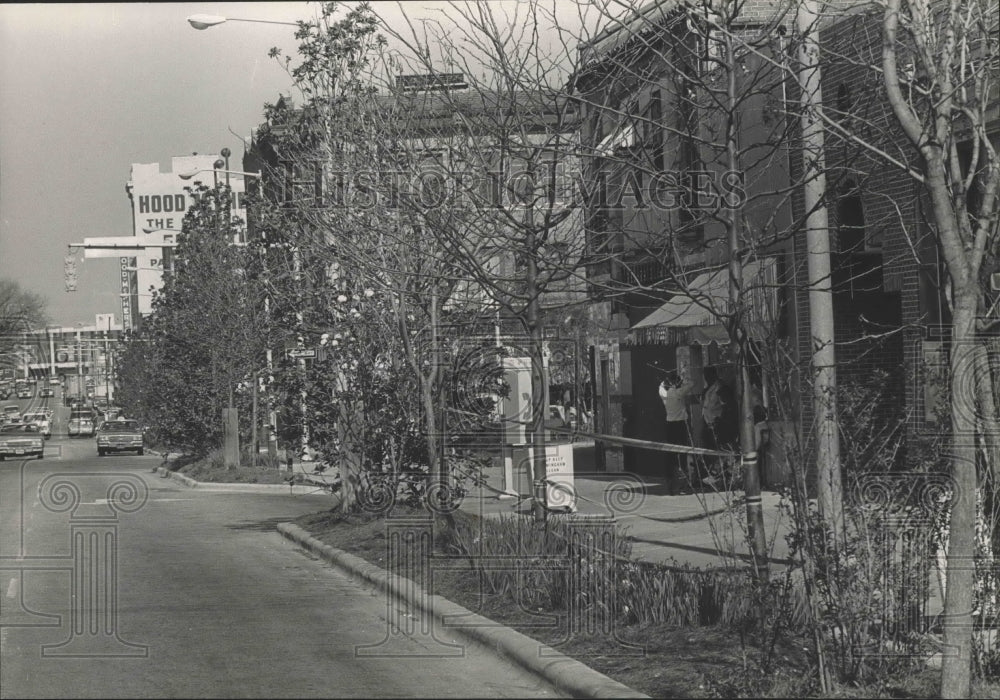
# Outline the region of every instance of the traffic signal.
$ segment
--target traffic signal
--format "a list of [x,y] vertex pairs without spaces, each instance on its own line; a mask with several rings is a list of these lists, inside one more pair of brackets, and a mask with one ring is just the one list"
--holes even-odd
[[77,291],[77,261],[75,256],[69,255],[64,258],[64,272],[65,292],[73,292]]

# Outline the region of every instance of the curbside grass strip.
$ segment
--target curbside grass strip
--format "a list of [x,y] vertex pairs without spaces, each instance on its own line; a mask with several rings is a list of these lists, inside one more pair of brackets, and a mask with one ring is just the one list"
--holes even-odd
[[192,488],[198,488],[205,491],[255,493],[273,493],[277,491],[285,492],[294,495],[303,495],[318,492],[315,484],[266,484],[232,483],[201,482],[182,474],[168,470],[164,467],[157,467],[154,471],[162,476],[170,478]]
[[201,484],[197,481],[180,473],[170,471],[164,467],[157,467],[155,471],[163,477],[166,477],[178,481],[187,486],[192,488],[197,487]]
[[[276,528],[283,536],[340,568],[372,584],[381,592],[389,592],[404,599],[411,605],[438,620],[443,628],[471,638],[546,680],[560,690],[578,698],[645,698],[649,697],[521,633],[490,620],[438,595],[425,596],[416,584],[404,586],[393,580],[387,571],[357,556],[325,544],[313,537],[305,530],[291,523],[279,523]],[[462,625],[447,625],[447,618],[460,616],[463,620]]]

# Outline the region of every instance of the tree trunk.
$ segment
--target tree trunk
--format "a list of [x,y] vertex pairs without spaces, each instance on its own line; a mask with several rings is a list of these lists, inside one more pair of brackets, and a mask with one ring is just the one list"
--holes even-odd
[[952,446],[951,473],[953,480],[953,494],[950,505],[944,614],[944,652],[940,690],[941,698],[965,698],[969,696],[971,671],[975,540],[976,522],[976,448],[974,440],[976,425],[974,389],[969,381],[962,381],[963,374],[974,371],[976,349],[974,345],[978,289],[977,280],[973,277],[955,293],[950,364],[951,380],[950,407],[954,442]]
[[525,219],[527,226],[526,245],[527,259],[525,279],[525,292],[528,298],[526,317],[531,365],[531,424],[530,428],[532,457],[532,487],[536,488],[540,481],[543,485],[540,497],[535,499],[533,509],[536,520],[541,521],[547,518],[547,503],[545,419],[548,409],[545,403],[546,387],[545,382],[544,359],[542,349],[542,333],[539,324],[539,310],[537,280],[537,249],[535,232],[531,225],[531,208],[525,203]]

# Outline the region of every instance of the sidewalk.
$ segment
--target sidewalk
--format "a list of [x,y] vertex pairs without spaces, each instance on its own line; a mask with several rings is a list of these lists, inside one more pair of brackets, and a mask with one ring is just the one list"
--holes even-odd
[[[574,443],[574,485],[577,513],[614,516],[622,534],[631,540],[633,557],[642,561],[703,568],[710,568],[748,563],[749,551],[746,541],[746,519],[741,492],[702,493],[675,496],[669,495],[664,481],[628,473],[608,473],[595,471],[593,467],[593,442]],[[494,467],[484,471],[485,487],[472,487],[460,506],[462,510],[484,517],[500,517],[505,514],[532,518],[530,494],[522,493],[520,498],[502,497],[502,468]],[[779,509],[779,494],[764,491],[762,498],[764,513],[765,536],[769,545],[769,564],[780,567],[786,563],[788,552],[785,536],[789,530],[788,514]],[[337,473],[333,468],[316,474],[317,463],[296,461],[292,465],[292,474],[298,474],[303,483],[317,485],[334,481]]]
[[[746,517],[742,502],[742,491],[669,495],[664,481],[628,473],[597,472],[593,468],[593,443],[576,443],[574,447],[574,473],[573,488],[576,498],[576,512],[580,514],[600,514],[613,516],[621,527],[620,532],[631,539],[633,557],[644,561],[702,568],[710,568],[749,562],[749,551],[746,541]],[[485,517],[499,517],[503,514],[531,517],[531,495],[522,493],[520,498],[502,496],[502,468],[494,467],[485,471],[486,486],[472,488],[461,505],[462,510]],[[788,554],[785,535],[789,530],[789,516],[779,508],[780,495],[765,491],[762,495],[765,531],[771,566],[785,565]]]

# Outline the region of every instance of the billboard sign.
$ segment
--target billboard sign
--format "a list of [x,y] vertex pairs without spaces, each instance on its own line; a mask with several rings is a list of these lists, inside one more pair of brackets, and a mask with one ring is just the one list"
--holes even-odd
[[[140,316],[152,313],[152,291],[162,288],[164,250],[160,245],[175,243],[176,233],[182,229],[185,216],[196,200],[190,190],[196,181],[212,186],[216,177],[213,166],[219,155],[195,155],[172,158],[170,172],[161,172],[159,163],[132,163],[131,177],[127,187],[133,210],[133,236],[144,239],[146,248],[136,253],[137,269],[134,275],[138,292],[136,306]],[[245,184],[242,176],[229,174],[228,181],[232,194],[232,213],[234,219],[246,220],[244,201]],[[180,174],[195,173],[189,180],[181,179]],[[220,185],[224,183],[225,174],[217,175]]]

